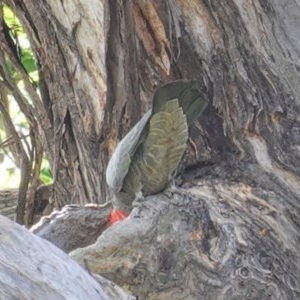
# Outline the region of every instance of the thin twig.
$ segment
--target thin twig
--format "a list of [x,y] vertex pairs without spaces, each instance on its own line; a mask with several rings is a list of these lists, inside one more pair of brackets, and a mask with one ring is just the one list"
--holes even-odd
[[[6,148],[15,143],[13,136],[9,136],[9,137],[5,139],[1,144],[0,142],[0,148],[2,149]],[[19,139],[21,140],[25,139],[30,136],[29,134],[25,135],[22,134],[21,138],[19,135]]]
[[2,102],[0,100],[0,110],[12,136],[13,136],[18,154],[20,158],[21,162],[21,178],[19,187],[19,191],[17,207],[16,212],[16,221],[20,224],[24,224],[24,216],[26,200],[26,195],[30,179],[31,166],[32,162],[29,159],[24,149],[21,141],[8,112]]

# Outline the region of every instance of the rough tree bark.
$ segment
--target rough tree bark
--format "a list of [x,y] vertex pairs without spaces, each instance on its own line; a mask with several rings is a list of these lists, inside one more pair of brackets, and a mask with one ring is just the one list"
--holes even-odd
[[66,252],[69,252],[80,247],[84,247],[93,243],[109,225],[109,218],[112,207],[112,203],[108,203],[105,205],[99,205],[89,204],[84,207],[76,205],[68,205],[59,211],[55,211],[48,216],[43,218],[35,225],[31,227],[30,231],[46,239],[54,244],[59,248]]
[[9,218],[12,220],[14,220],[15,216],[16,206],[18,195],[18,189],[8,189],[6,190],[1,190],[0,193],[0,214]]
[[129,219],[110,228],[102,234],[95,244],[73,252],[71,256],[82,262],[85,258],[92,271],[103,274],[128,287],[143,299],[181,299],[185,295],[189,299],[298,299],[300,295],[299,231],[300,119],[299,81],[300,49],[299,23],[300,7],[297,1],[247,1],[243,0],[223,1],[178,0],[174,1],[143,0],[127,1],[59,1],[50,0],[32,4],[28,1],[7,1],[17,13],[29,34],[41,68],[42,82],[44,87],[43,100],[48,122],[40,123],[44,137],[44,142],[55,176],[54,198],[58,207],[66,203],[100,202],[109,198],[104,179],[105,166],[117,142],[132,126],[149,106],[149,100],[154,88],[162,83],[179,78],[197,79],[212,99],[208,109],[192,130],[189,151],[194,153],[194,161],[186,162],[182,183],[182,190],[168,193],[168,199],[164,196],[150,197],[133,211]]

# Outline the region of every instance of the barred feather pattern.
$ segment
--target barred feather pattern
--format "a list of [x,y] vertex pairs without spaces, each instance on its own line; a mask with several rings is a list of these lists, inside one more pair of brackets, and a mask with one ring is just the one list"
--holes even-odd
[[177,98],[166,102],[164,109],[151,117],[149,131],[145,141],[139,146],[134,160],[130,166],[129,170],[125,178],[122,190],[126,193],[135,196],[140,190],[145,196],[158,193],[165,189],[169,181],[170,176],[176,169],[185,151],[188,137],[188,128],[186,118]]
[[166,84],[158,88],[155,92],[153,98],[153,106],[121,141],[115,150],[109,162],[106,172],[106,176],[107,184],[114,193],[113,203],[115,208],[124,210],[130,212],[132,206],[132,202],[142,194],[145,196],[158,193],[162,191],[166,188],[171,177],[178,166],[185,151],[188,138],[188,128],[199,115],[204,111],[208,104],[207,95],[203,93],[197,81],[178,80]]

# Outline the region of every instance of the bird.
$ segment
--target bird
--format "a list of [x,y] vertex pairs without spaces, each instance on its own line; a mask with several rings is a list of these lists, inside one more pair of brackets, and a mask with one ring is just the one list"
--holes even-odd
[[156,194],[164,191],[168,186],[170,181],[174,176],[186,149],[189,136],[189,128],[198,116],[204,111],[208,104],[208,99],[206,95],[200,87],[198,82],[194,80],[177,80],[172,82],[167,83],[156,90],[153,96],[152,107],[137,123],[118,144],[109,161],[106,171],[106,181],[110,189],[114,193],[112,201],[114,209],[111,214],[109,223],[114,223],[127,217],[131,210],[133,202],[138,198]]

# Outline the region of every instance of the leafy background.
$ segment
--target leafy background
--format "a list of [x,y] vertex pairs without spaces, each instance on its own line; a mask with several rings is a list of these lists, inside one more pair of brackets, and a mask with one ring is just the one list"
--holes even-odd
[[[24,67],[32,80],[38,88],[39,81],[38,70],[34,55],[27,36],[24,31],[19,20],[8,6],[5,5],[2,7],[3,11],[3,17],[9,28],[9,33],[18,51],[18,55]],[[10,138],[6,133],[2,115],[0,114],[0,188],[11,188],[19,186],[20,178],[20,171],[8,146]],[[8,108],[11,119],[19,136],[24,137],[23,142],[30,144],[30,139],[26,138],[29,134],[29,126],[27,121],[14,98],[10,93],[8,96]],[[30,103],[32,101],[26,92],[22,79],[13,67],[10,61],[7,58],[6,62],[10,72],[19,89]],[[40,177],[41,183],[52,183],[52,174],[46,157],[44,156],[40,173]]]

